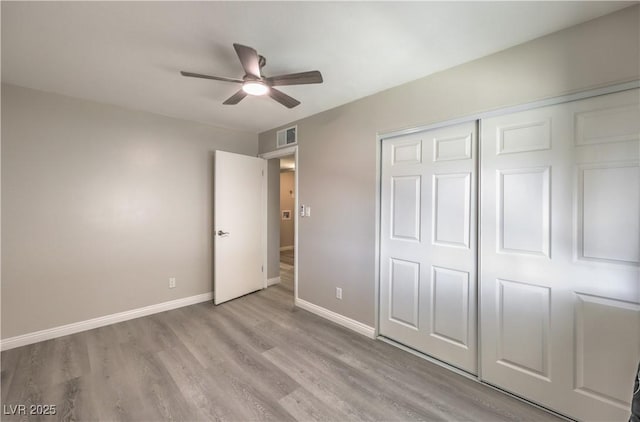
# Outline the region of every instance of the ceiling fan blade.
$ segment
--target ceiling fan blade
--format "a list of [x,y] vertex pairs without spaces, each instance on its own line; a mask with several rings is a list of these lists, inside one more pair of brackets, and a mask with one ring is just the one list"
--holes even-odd
[[183,71],[180,72],[182,76],[199,78],[215,80],[224,81],[228,82],[243,83],[244,81],[240,79],[213,76]]
[[244,90],[241,89],[238,91],[222,103],[225,105],[233,105],[237,104],[248,95]]
[[318,71],[310,71],[304,72],[276,76],[265,78],[271,86],[297,85],[304,84],[311,84],[322,83],[323,79],[321,73]]
[[274,88],[270,88],[269,92],[269,96],[286,107],[291,108],[295,107],[300,104],[300,102],[284,93]]
[[250,47],[234,43],[233,45],[235,50],[242,65],[247,75],[252,76],[256,78],[261,78],[260,71],[260,60],[256,50]]

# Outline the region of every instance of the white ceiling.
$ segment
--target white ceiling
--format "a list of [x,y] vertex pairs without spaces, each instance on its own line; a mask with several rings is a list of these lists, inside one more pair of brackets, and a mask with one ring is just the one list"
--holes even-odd
[[[214,125],[257,132],[269,129],[471,60],[611,12],[631,4],[616,2],[232,2],[2,2],[2,80],[9,83]],[[231,46],[235,42],[251,46],[268,59],[263,72],[266,76],[310,70],[321,70],[325,82],[321,85],[282,87],[282,91],[300,100],[303,104],[290,110],[268,98],[248,97],[237,106],[225,106],[221,103],[239,88],[235,84],[180,76],[179,70],[238,78],[244,73]]]
[[282,171],[295,170],[295,159],[294,155],[290,155],[292,156],[288,156],[282,157],[280,159],[280,170]]

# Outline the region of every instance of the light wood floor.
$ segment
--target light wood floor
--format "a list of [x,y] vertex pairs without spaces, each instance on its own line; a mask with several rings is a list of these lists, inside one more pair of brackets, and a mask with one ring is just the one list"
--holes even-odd
[[[216,307],[208,302],[3,352],[1,379],[3,405],[56,404],[58,415],[39,419],[44,421],[63,420],[207,421],[211,420],[234,421],[268,420],[273,421],[403,421],[408,420],[447,421],[532,421],[555,420],[553,416],[384,343],[366,338],[293,306],[291,267],[284,264],[283,283]],[[4,415],[2,420],[17,420],[22,418]]]
[[280,254],[280,259],[281,263],[283,263],[287,265],[294,265],[294,250],[287,250],[285,251],[281,251]]

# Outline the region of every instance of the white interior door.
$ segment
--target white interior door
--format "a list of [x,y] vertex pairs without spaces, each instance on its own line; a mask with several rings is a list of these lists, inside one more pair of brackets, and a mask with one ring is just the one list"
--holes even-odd
[[639,93],[637,89],[488,119],[481,121],[481,327],[481,379],[580,420],[628,420],[634,375],[640,356],[640,144]]
[[264,271],[266,251],[266,160],[254,157],[219,151],[215,151],[214,185],[215,189],[214,196],[214,303],[218,304],[266,287],[266,280]]
[[472,373],[477,372],[476,325],[476,255],[476,122],[464,124],[383,140],[382,154],[380,308],[379,324],[380,334]]

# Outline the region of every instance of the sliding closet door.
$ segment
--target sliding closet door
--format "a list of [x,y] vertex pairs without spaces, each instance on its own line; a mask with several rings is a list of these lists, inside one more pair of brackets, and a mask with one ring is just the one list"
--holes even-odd
[[384,140],[382,148],[381,247],[380,334],[472,373],[477,373],[476,324],[476,254],[476,123],[465,124]]
[[628,420],[634,375],[640,357],[640,168],[640,116],[638,89],[614,94],[492,118],[481,121],[481,336],[481,379],[580,420]]

